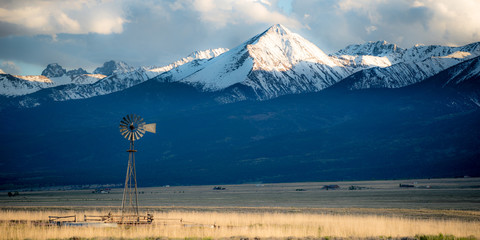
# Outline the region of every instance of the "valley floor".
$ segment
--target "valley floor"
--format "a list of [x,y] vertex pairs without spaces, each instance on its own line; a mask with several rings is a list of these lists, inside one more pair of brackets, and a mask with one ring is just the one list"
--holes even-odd
[[[262,184],[223,185],[216,191],[213,186],[171,186],[140,189],[139,199],[142,213],[152,213],[155,217],[154,224],[145,226],[108,228],[37,226],[34,221],[47,221],[49,216],[77,215],[77,221],[83,221],[84,215],[105,215],[110,212],[118,213],[121,205],[122,189],[113,189],[108,193],[92,193],[93,189],[74,190],[20,191],[18,196],[8,197],[6,192],[0,195],[0,230],[2,239],[62,239],[74,237],[87,238],[125,238],[129,239],[154,238],[185,239],[189,238],[230,239],[254,238],[267,239],[378,239],[395,238],[449,240],[460,239],[480,239],[480,178],[462,178],[460,179],[431,179],[384,181]],[[335,188],[337,184],[338,189],[325,190],[325,185]],[[415,187],[400,187],[401,184]]]

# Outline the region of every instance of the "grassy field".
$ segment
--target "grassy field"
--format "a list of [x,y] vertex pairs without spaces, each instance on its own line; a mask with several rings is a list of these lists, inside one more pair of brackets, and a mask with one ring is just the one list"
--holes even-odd
[[[9,197],[3,192],[0,197],[0,239],[61,239],[74,237],[87,238],[211,238],[216,239],[235,238],[275,238],[279,239],[296,238],[374,238],[378,239],[429,236],[433,236],[437,239],[465,238],[480,239],[480,178],[466,178],[464,179],[449,179],[316,183],[262,184],[222,185],[226,190],[212,190],[213,186],[190,186],[141,188],[139,197],[142,212],[154,213],[155,219],[154,224],[146,226],[107,228],[79,227],[57,227],[37,226],[29,221],[46,220],[53,215],[77,215],[79,220],[83,220],[83,215],[102,215],[119,210],[122,189],[114,189],[108,194],[93,194],[91,190],[20,191],[19,196]],[[333,184],[340,185],[340,190],[323,190],[322,186]],[[399,188],[399,183],[416,184],[416,188]],[[9,220],[27,220],[27,222],[12,224]],[[350,186],[356,186],[358,190],[348,190]]]
[[[452,235],[458,237],[469,237],[480,238],[479,221],[473,221],[428,219],[420,219],[374,215],[324,214],[269,212],[256,213],[204,211],[152,211],[156,218],[155,224],[143,226],[108,228],[78,227],[56,227],[36,226],[32,224],[15,224],[3,223],[0,227],[3,239],[44,239],[77,237],[84,238],[157,238],[161,237],[170,238],[275,238],[320,238],[324,237],[349,238],[367,238],[371,237],[398,238],[420,235]],[[76,214],[80,216],[84,213],[91,215],[97,215],[101,212],[91,211],[82,212],[74,211],[60,211],[46,210],[44,211],[0,211],[0,219],[4,220],[11,219],[39,220],[47,218],[51,215],[69,215]],[[179,219],[184,219],[181,223]]]

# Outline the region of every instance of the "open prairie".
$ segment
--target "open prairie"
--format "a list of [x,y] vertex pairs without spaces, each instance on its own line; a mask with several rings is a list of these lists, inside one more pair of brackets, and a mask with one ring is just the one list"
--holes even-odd
[[[214,190],[214,186],[177,186],[141,188],[139,198],[142,212],[154,213],[155,219],[154,224],[148,226],[108,228],[76,227],[54,227],[36,226],[29,223],[12,225],[7,223],[11,220],[46,220],[53,215],[76,215],[81,222],[84,215],[101,215],[109,212],[118,213],[121,203],[122,189],[116,188],[105,194],[92,193],[93,189],[73,190],[20,191],[18,196],[9,197],[5,191],[0,197],[0,216],[3,238],[36,238],[40,239],[77,237],[90,238],[192,238],[291,238],[372,238],[389,237],[398,238],[440,234],[461,237],[480,238],[480,178],[460,178],[458,179],[430,179],[383,181],[339,182],[221,185],[224,190]],[[324,185],[338,185],[339,189],[325,190]],[[400,188],[399,184],[415,185],[415,187]]]

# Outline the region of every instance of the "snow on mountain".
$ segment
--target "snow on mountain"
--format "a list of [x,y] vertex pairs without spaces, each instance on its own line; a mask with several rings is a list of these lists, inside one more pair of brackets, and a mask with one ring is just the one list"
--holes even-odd
[[52,87],[54,84],[50,79],[44,76],[19,76],[7,74],[0,74],[0,95],[3,96],[13,97],[16,96],[29,94],[35,92],[44,88]]
[[149,71],[154,72],[158,74],[169,71],[180,66],[193,61],[196,60],[210,59],[218,56],[225,52],[229,51],[229,49],[225,48],[218,48],[216,49],[210,49],[202,51],[196,51],[188,55],[188,56],[168,65],[161,67],[153,67],[149,69]]
[[337,84],[336,87],[346,88],[351,90],[371,88],[397,88],[407,86],[416,83],[433,75],[459,62],[454,59],[447,59],[431,58],[431,59],[417,63],[413,62],[401,62],[389,67],[382,68],[378,67],[371,68],[360,71],[346,78]]
[[108,76],[100,74],[81,74],[79,75],[72,75],[71,78],[71,83],[76,84],[92,84]]
[[[87,98],[124,90],[152,78],[161,82],[183,82],[194,86],[203,91],[219,92],[217,100],[221,102],[229,102],[247,99],[265,100],[284,95],[318,91],[334,85],[349,89],[378,88],[395,88],[407,86],[419,82],[461,62],[480,56],[480,43],[474,43],[460,47],[436,46],[424,46],[418,45],[408,49],[403,49],[394,44],[381,41],[350,45],[334,54],[328,55],[306,39],[277,24],[230,50],[222,48],[195,52],[180,60],[163,67],[144,67],[134,68],[121,61],[108,61],[91,74],[80,68],[75,70],[67,71],[57,64],[49,64],[42,74],[46,75],[44,81],[31,77],[30,80],[16,76],[3,77],[1,81],[4,87],[0,94],[11,96],[25,95],[49,87],[48,98],[56,101]],[[35,99],[29,98],[28,105],[35,104]],[[51,88],[59,85],[67,85],[61,88]]]
[[[364,69],[346,78],[339,83],[338,87],[350,89],[381,88],[397,88],[407,86],[419,82],[436,74],[450,67],[462,62],[480,55],[480,43],[473,43],[468,45],[460,47],[452,47],[435,45],[429,46],[425,46],[417,45],[411,48],[403,50],[398,48],[397,52],[392,52],[385,51],[381,52],[390,56],[395,53],[395,59],[396,63],[392,62],[392,64]],[[343,59],[348,58],[344,55],[341,55]],[[338,52],[347,52],[342,50]],[[355,54],[355,52],[349,52]],[[362,58],[367,56],[361,56]]]
[[480,56],[474,58],[457,64],[419,83],[420,86],[424,86],[428,89],[435,90],[435,88],[440,88],[449,90],[455,92],[463,97],[455,102],[462,101],[459,103],[466,104],[473,103],[476,107],[480,107]]
[[187,59],[191,61],[191,60],[198,59],[208,59],[216,57],[230,50],[226,48],[217,48],[215,49],[210,49],[202,51],[196,51],[190,54],[185,58],[183,60]]
[[317,91],[329,86],[350,74],[352,70],[344,67],[342,61],[328,56],[313,44],[282,26],[277,24],[260,34],[255,36],[242,44],[204,63],[195,65],[190,68],[186,67],[178,69],[181,77],[174,72],[162,74],[157,77],[159,81],[178,81],[187,83],[198,87],[204,91],[218,91],[239,84],[253,91],[256,99],[268,99],[287,94],[294,93]]
[[338,56],[345,55],[356,56],[360,55],[379,56],[377,57],[390,56],[402,55],[406,51],[395,44],[392,44],[385,41],[377,41],[375,42],[369,42],[362,44],[353,44],[346,47],[340,50],[332,55]]
[[0,70],[0,74],[6,74],[1,68]]
[[42,75],[29,75],[25,76],[17,75],[12,75],[15,77],[19,79],[25,80],[31,82],[47,83],[53,85],[55,84],[51,79]]
[[356,44],[350,45],[345,48],[338,51],[330,56],[334,58],[338,58],[339,61],[343,61],[343,64],[353,69],[353,73],[354,72],[374,67],[382,67],[382,68],[391,66],[396,63],[401,62],[401,58],[405,50],[401,48],[394,44],[389,43],[385,41],[379,41],[375,42],[369,42],[362,44]]
[[[196,65],[200,65],[200,63],[207,61],[213,57],[219,55],[228,50],[223,48],[194,52],[185,58],[164,67],[151,69],[151,68],[144,67],[134,68],[123,62],[110,61],[105,63],[102,67],[97,68],[94,72],[94,75],[81,75],[82,77],[87,76],[92,77],[99,76],[103,76],[100,81],[96,81],[89,84],[84,80],[87,84],[81,85],[70,85],[61,89],[52,89],[52,93],[49,94],[50,98],[56,101],[64,101],[74,99],[80,99],[103,95],[123,90],[141,83],[147,80],[156,77],[160,72],[170,70],[175,73],[176,68],[188,65],[188,69],[192,69]],[[106,76],[98,73],[106,74],[111,73],[110,75]],[[176,71],[178,76],[183,76],[177,72]],[[78,78],[78,81],[83,80]]]
[[223,54],[204,62],[198,61],[175,68],[158,76],[157,81],[179,81],[193,85],[204,91],[228,91],[222,96],[220,101],[226,102],[246,99],[248,95],[258,100],[268,99],[287,94],[319,91],[344,79],[343,85],[351,89],[374,88],[396,88],[406,86],[418,82],[436,74],[458,63],[479,55],[480,44],[475,43],[460,47],[434,46],[418,46],[408,49],[403,49],[394,44],[382,41],[351,45],[331,55],[327,55],[310,42],[280,25],[275,25],[264,32]]
[[[442,87],[461,87],[472,84],[480,85],[480,56],[467,61],[458,64],[441,73],[445,76],[442,76],[443,82],[441,83]],[[478,88],[475,90],[480,90]]]
[[[95,69],[93,74],[85,74],[86,71],[81,68],[75,70],[67,71],[57,64],[50,64],[44,72],[50,76],[56,76],[47,79],[52,83],[50,85],[33,88],[29,91],[25,91],[13,90],[11,86],[3,92],[15,93],[10,96],[19,96],[35,92],[44,88],[50,88],[47,93],[42,93],[48,97],[41,97],[57,101],[67,101],[65,100],[88,98],[111,93],[129,88],[159,75],[160,73],[174,69],[185,64],[189,65],[188,69],[192,69],[195,66],[207,61],[212,58],[221,54],[229,50],[224,48],[219,48],[202,51],[197,51],[182,59],[176,62],[161,68],[141,67],[136,68],[130,66],[124,62],[112,60],[104,63],[102,66]],[[28,96],[23,100],[19,100],[20,104],[25,107],[37,106],[39,103],[34,96]],[[62,85],[66,85],[60,88],[54,88]],[[176,75],[182,76],[180,73]]]
[[63,101],[75,99],[81,99],[93,97],[107,94],[123,90],[131,87],[150,79],[150,75],[148,71],[144,68],[140,67],[135,69],[131,71],[123,72],[118,71],[109,76],[103,78],[98,81],[91,84],[86,84],[80,85],[74,84],[68,85],[62,88],[51,88],[48,94],[49,98],[55,101]]
[[[408,62],[412,61],[415,62],[423,61],[427,59],[436,57],[443,58],[447,56],[455,56],[455,58],[467,59],[476,56],[480,55],[480,43],[473,43],[468,45],[460,47],[454,47],[435,45],[425,46],[421,45],[417,45],[413,47],[406,50],[403,55],[402,58],[403,61]],[[458,54],[454,54],[457,52],[469,53],[472,55]]]
[[2,74],[0,77],[0,95],[12,97],[25,95],[33,93],[43,89],[48,88],[71,84],[92,84],[107,76],[98,74],[88,74],[85,70],[81,68],[74,70],[67,71],[57,63],[51,63],[42,71],[42,75],[23,76],[17,75]]

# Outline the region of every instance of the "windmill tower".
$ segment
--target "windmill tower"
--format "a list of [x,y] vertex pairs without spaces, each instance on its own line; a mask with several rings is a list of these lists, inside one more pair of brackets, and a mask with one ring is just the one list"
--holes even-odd
[[122,203],[122,216],[127,213],[133,214],[138,216],[138,197],[136,175],[135,161],[135,157],[134,153],[138,151],[134,149],[134,141],[138,140],[147,132],[156,133],[156,123],[149,124],[145,124],[143,118],[134,114],[130,114],[122,118],[119,126],[120,132],[126,139],[130,141],[130,148],[126,151],[129,153],[129,157],[126,176],[124,189]]

